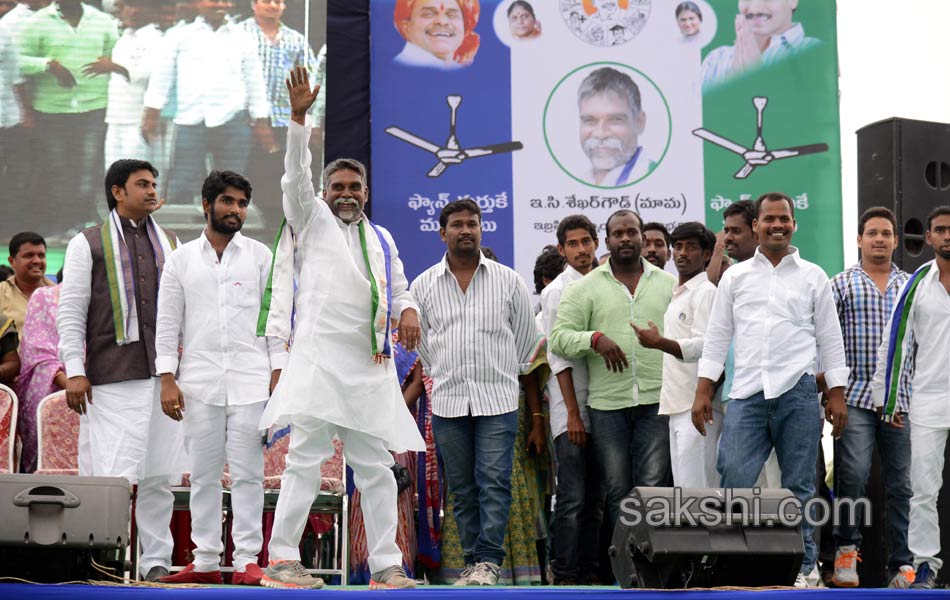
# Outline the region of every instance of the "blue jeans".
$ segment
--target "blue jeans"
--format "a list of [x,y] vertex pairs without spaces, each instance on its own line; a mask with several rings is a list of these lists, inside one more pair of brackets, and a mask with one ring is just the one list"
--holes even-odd
[[[908,547],[908,533],[910,502],[912,491],[910,478],[911,460],[910,421],[904,418],[904,429],[897,429],[882,421],[874,410],[848,407],[848,423],[840,439],[835,442],[834,461],[834,491],[837,498],[865,498],[875,442],[878,447],[883,469],[884,486],[886,494],[886,523],[889,542],[888,570],[896,573],[902,565],[913,565],[913,556]],[[860,503],[857,507],[858,514],[852,518],[851,510],[842,507],[841,523],[834,530],[836,546],[856,545],[860,547],[862,539],[860,528],[850,524],[864,522]]]
[[555,583],[568,579],[579,580],[582,574],[589,577],[599,571],[600,531],[603,515],[603,491],[593,448],[573,445],[566,432],[559,435],[554,441],[556,457],[556,497],[553,522],[553,545],[551,565]]
[[460,537],[465,564],[470,566],[481,561],[501,565],[505,557],[504,541],[507,530],[511,499],[511,479],[515,439],[518,427],[518,410],[499,415],[446,418],[432,415],[433,432],[443,458],[447,487],[452,499],[454,514]]
[[659,404],[655,403],[608,411],[590,408],[590,419],[595,453],[601,468],[601,475],[605,486],[607,519],[612,532],[618,518],[620,504],[635,486],[670,486],[671,468],[669,437],[669,417],[658,415]]
[[[782,487],[790,490],[803,506],[815,495],[816,467],[822,427],[822,414],[814,375],[804,374],[793,388],[774,399],[766,399],[761,391],[746,399],[732,399],[724,418],[717,469],[722,477],[721,484],[723,488],[752,488],[774,445],[782,475]],[[813,536],[814,528],[806,518],[802,520],[802,530],[805,553],[801,573],[810,573],[817,561],[817,548]]]
[[193,204],[200,195],[203,181],[207,175],[206,156],[211,155],[213,168],[217,170],[230,170],[245,175],[252,146],[254,142],[252,130],[248,123],[249,118],[247,112],[241,112],[229,122],[217,127],[207,127],[203,124],[191,126],[176,125],[176,138],[169,185],[168,200],[170,204]]

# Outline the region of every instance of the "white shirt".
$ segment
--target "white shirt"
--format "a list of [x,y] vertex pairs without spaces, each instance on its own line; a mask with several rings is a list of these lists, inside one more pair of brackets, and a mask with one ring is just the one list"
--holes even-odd
[[168,32],[145,96],[146,108],[161,109],[168,103],[172,86],[177,90],[177,113],[173,121],[179,125],[204,125],[208,127],[217,127],[230,121],[243,111],[248,110],[252,119],[268,118],[270,114],[262,68],[257,52],[257,43],[239,24],[225,23],[215,31],[199,16],[194,22]]
[[719,284],[704,340],[703,353],[699,363],[698,376],[716,381],[722,373],[730,343],[735,339],[735,371],[730,398],[744,399],[762,391],[767,399],[777,398],[792,388],[805,373],[815,374],[816,359],[820,358],[829,388],[847,386],[849,371],[845,358],[843,341],[829,279],[820,267],[801,258],[797,248],[792,247],[792,253],[784,257],[776,268],[757,248],[754,257],[728,269]]
[[[392,302],[392,318],[398,320],[402,312],[407,308],[419,310],[409,291],[409,283],[404,273],[404,268],[399,256],[397,247],[389,231],[380,226],[375,225],[381,230],[389,245],[391,254]],[[346,241],[354,262],[361,274],[368,279],[369,275],[366,266],[359,235],[359,219],[349,224],[335,218]],[[373,235],[370,229],[366,229],[368,235]],[[324,202],[319,197],[317,202]]]
[[[807,37],[801,24],[795,22],[791,28],[782,33],[771,36],[768,47],[762,54],[762,66],[768,66],[792,56],[796,53],[809,49],[821,43],[818,39]],[[708,54],[702,64],[702,70],[703,90],[705,91],[741,73],[733,71],[733,63],[735,55],[735,45],[730,45],[717,48]]]
[[[567,431],[567,409],[561,389],[556,376],[567,369],[571,369],[572,381],[581,419],[587,431],[591,431],[587,404],[588,390],[588,373],[586,360],[569,360],[552,353],[549,349],[547,356],[551,372],[547,385],[549,401],[550,426],[553,439]],[[580,279],[584,276],[570,265],[566,265],[564,271],[542,290],[540,298],[542,327],[546,337],[550,337],[557,319],[557,312],[562,294],[569,284]]]
[[0,128],[8,128],[17,125],[20,121],[20,109],[14,86],[23,83],[19,67],[19,53],[12,32],[4,27],[0,27]]
[[463,67],[451,57],[447,60],[443,60],[417,45],[407,41],[403,50],[394,58],[394,62],[402,65],[416,67],[430,67],[451,70]]
[[479,264],[464,294],[448,266],[447,257],[421,274],[412,284],[412,293],[420,308],[421,341],[418,351],[426,372],[433,381],[432,413],[445,418],[499,415],[517,410],[519,401],[519,376],[523,364],[528,363],[539,339],[528,291],[522,278],[512,269],[486,258],[479,252]]
[[[256,335],[257,321],[270,270],[272,254],[266,246],[237,232],[226,247],[220,260],[205,234],[179,247],[165,262],[159,289],[156,326],[156,374],[173,373],[180,368],[178,383],[186,398],[217,406],[249,404],[268,400],[271,370],[284,368],[287,354],[283,343],[275,338],[263,338]],[[181,345],[181,359],[179,364],[179,341]]]
[[[950,428],[950,295],[939,280],[939,268],[935,264],[920,282],[917,288],[913,311],[914,317],[910,325],[916,348],[909,416],[912,425],[939,428]],[[889,319],[879,352],[874,376],[872,382],[872,398],[876,407],[884,405],[885,368],[887,361],[887,344],[891,331]]]
[[143,111],[144,97],[153,66],[155,56],[163,46],[163,35],[153,23],[137,29],[126,29],[117,41],[112,51],[112,61],[126,69],[129,75],[128,79],[123,75],[116,73],[110,75],[108,94],[108,101],[105,122],[111,124],[140,124]]
[[694,401],[697,383],[698,360],[702,357],[703,347],[703,339],[716,293],[716,287],[708,280],[707,273],[703,271],[674,289],[672,299],[664,315],[664,337],[674,340],[679,344],[682,355],[682,360],[664,352],[659,414],[672,415],[690,410]]

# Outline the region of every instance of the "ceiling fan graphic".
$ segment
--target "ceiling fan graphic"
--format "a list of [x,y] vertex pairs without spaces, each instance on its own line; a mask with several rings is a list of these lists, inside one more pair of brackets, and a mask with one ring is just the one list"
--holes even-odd
[[763,113],[768,101],[768,97],[753,97],[753,103],[757,111],[757,134],[751,150],[722,136],[703,128],[696,129],[692,133],[698,137],[739,155],[746,161],[744,165],[733,177],[737,179],[743,179],[749,176],[756,167],[763,167],[775,160],[823,152],[829,150],[827,144],[821,143],[792,147],[776,150],[768,150],[763,138]]
[[456,133],[456,117],[458,108],[462,101],[462,95],[450,95],[445,98],[451,110],[449,135],[444,147],[439,146],[396,126],[391,126],[385,129],[386,133],[433,154],[438,158],[439,162],[428,171],[427,176],[432,178],[439,177],[449,166],[461,164],[465,159],[515,151],[523,148],[522,142],[514,141],[479,147],[461,148]]

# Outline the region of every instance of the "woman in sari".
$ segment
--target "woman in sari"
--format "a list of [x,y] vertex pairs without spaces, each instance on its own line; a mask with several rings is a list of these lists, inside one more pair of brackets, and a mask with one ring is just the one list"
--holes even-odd
[[60,285],[37,288],[29,300],[19,348],[21,366],[17,389],[20,405],[18,412],[17,434],[21,441],[20,472],[31,473],[37,469],[37,408],[41,400],[49,394],[65,388],[66,378],[64,367],[59,361],[57,349],[59,338],[56,328],[56,318],[61,288],[62,270],[57,279]]

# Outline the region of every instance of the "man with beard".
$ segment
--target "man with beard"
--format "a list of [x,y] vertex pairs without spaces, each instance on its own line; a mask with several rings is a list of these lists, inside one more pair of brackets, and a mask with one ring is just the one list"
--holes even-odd
[[691,414],[697,376],[697,361],[702,356],[703,338],[717,288],[708,279],[705,271],[715,244],[715,235],[699,222],[690,222],[679,225],[672,233],[673,256],[679,276],[679,281],[663,320],[665,336],[660,334],[657,326],[651,321],[646,328],[634,327],[639,342],[642,346],[663,351],[663,381],[660,398],[660,414],[669,415],[670,447],[674,485],[686,488],[718,487],[719,478],[716,472],[716,462],[720,420],[710,427],[705,437],[700,435],[692,425]]
[[755,205],[751,200],[740,200],[729,205],[723,212],[723,241],[726,252],[730,258],[737,262],[741,262],[752,258],[758,246],[758,240],[752,225],[756,218]]
[[202,196],[207,225],[201,237],[185,244],[167,260],[162,276],[156,328],[156,370],[161,378],[161,410],[174,421],[181,421],[190,464],[192,540],[195,544],[194,559],[182,572],[161,578],[161,582],[222,584],[219,562],[223,548],[220,515],[222,498],[221,479],[225,462],[229,465],[234,523],[234,584],[258,585],[263,574],[256,561],[262,545],[261,518],[263,507],[263,449],[257,425],[278,373],[287,359],[282,340],[257,338],[256,325],[273,255],[265,245],[240,234],[251,198],[251,184],[238,173],[213,171],[203,183]]
[[[947,401],[950,372],[946,367],[950,350],[950,205],[936,207],[928,216],[925,240],[935,251],[935,259],[918,268],[901,290],[895,309],[884,332],[872,385],[874,407],[883,411],[885,420],[902,426],[901,383],[907,369],[912,369],[911,394],[909,413],[911,462],[910,477],[913,494],[910,503],[908,545],[916,566],[916,576],[911,588],[933,588],[943,562],[940,558],[940,527],[937,503],[943,480],[942,475],[947,434],[950,429],[950,406]],[[910,366],[904,357],[912,357]]]
[[432,403],[432,429],[444,460],[447,485],[451,495],[465,566],[456,585],[496,585],[506,553],[505,542],[512,496],[511,483],[515,441],[519,419],[519,376],[522,364],[530,363],[538,337],[528,291],[521,277],[511,269],[486,257],[480,250],[481,212],[474,200],[466,198],[449,203],[440,211],[440,233],[448,251],[442,260],[422,273],[412,284],[412,293],[420,307],[422,336],[419,352],[425,371],[433,380]]
[[671,300],[676,279],[645,260],[641,255],[643,225],[639,214],[629,210],[620,210],[609,216],[606,225],[606,244],[610,252],[610,260],[567,288],[560,302],[557,319],[549,340],[551,352],[568,359],[586,359],[589,376],[588,401],[593,445],[605,484],[608,522],[611,532],[618,519],[620,504],[634,486],[659,486],[668,484],[670,465],[668,416],[658,415],[663,353],[638,345],[631,321],[645,328],[649,322],[660,322]]
[[666,227],[662,223],[656,222],[649,222],[644,225],[643,232],[643,257],[649,262],[661,269],[665,268],[670,256],[671,239],[670,234]]
[[[720,282],[706,332],[692,414],[693,424],[702,435],[707,435],[707,425],[714,424],[713,401],[716,383],[722,373],[730,344],[734,342],[736,365],[729,406],[723,419],[719,464],[722,488],[752,488],[773,446],[776,450],[782,475],[782,487],[791,490],[802,507],[815,495],[816,468],[821,430],[820,405],[817,401],[816,361],[822,365],[829,397],[824,414],[833,427],[833,436],[839,439],[848,419],[843,390],[849,375],[830,282],[822,268],[799,257],[798,249],[790,245],[795,226],[793,201],[785,194],[774,192],[762,195],[756,202],[758,216],[753,224],[761,243],[753,258],[730,268]],[[813,538],[814,522],[807,518],[802,521],[805,555],[795,586],[807,587],[810,580],[817,580],[817,548]]]
[[635,181],[647,175],[656,165],[644,155],[644,150],[638,141],[646,126],[646,114],[642,109],[639,88],[629,75],[610,67],[602,67],[587,75],[578,89],[579,136],[582,149],[591,162],[591,167],[585,179],[592,184],[605,187],[621,186]]
[[311,575],[300,561],[299,544],[313,502],[320,487],[322,463],[334,455],[333,435],[344,443],[344,454],[362,498],[372,589],[415,588],[402,567],[402,555],[396,544],[397,519],[397,485],[391,469],[394,463],[392,452],[422,451],[426,448],[405,402],[391,359],[391,322],[398,318],[399,342],[411,352],[419,340],[418,316],[394,241],[387,231],[371,223],[363,212],[367,199],[366,172],[361,162],[340,158],[323,169],[323,199],[316,198],[312,180],[307,113],[317,98],[320,86],[311,89],[306,69],[298,65],[287,81],[291,110],[282,187],[286,227],[281,231],[271,275],[272,294],[264,298],[258,333],[292,341],[287,365],[260,419],[260,429],[290,425],[290,443],[268,551],[271,560],[261,580],[263,586],[279,588],[318,588],[324,581]]
[[[551,434],[554,441],[556,458],[556,501],[553,520],[554,538],[551,565],[555,585],[576,585],[581,582],[586,583],[597,573],[600,547],[598,533],[601,525],[603,496],[596,460],[590,441],[590,425],[588,406],[587,367],[585,361],[565,359],[549,351],[548,356],[552,377],[548,383]],[[598,240],[595,225],[585,215],[571,215],[560,221],[557,232],[558,250],[568,263],[563,272],[548,285],[541,294],[542,319],[545,335],[550,338],[557,319],[560,300],[568,285],[582,278],[594,269]]]
[[454,69],[472,64],[481,40],[474,29],[478,22],[480,13],[479,0],[396,0],[394,10],[394,26],[406,41],[405,47],[393,60],[398,64],[417,67],[432,67],[444,69]]

